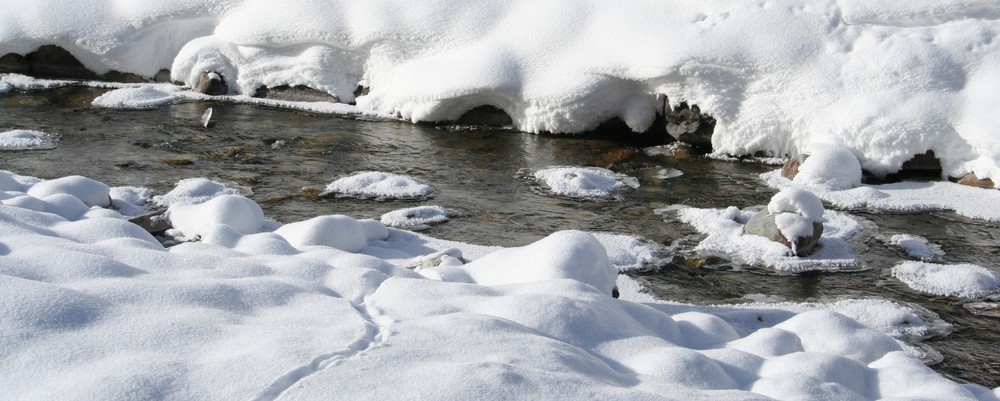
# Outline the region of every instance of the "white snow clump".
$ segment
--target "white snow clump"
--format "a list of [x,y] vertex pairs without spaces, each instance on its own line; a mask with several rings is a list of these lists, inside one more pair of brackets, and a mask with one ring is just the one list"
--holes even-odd
[[927,239],[920,236],[909,234],[896,234],[889,238],[889,243],[900,247],[909,256],[925,262],[931,261],[939,257],[945,255],[939,246],[935,244],[930,244]]
[[0,150],[19,150],[42,149],[51,149],[56,147],[56,140],[53,135],[35,130],[9,130],[11,131],[0,132]]
[[845,190],[861,186],[862,168],[857,159],[849,149],[835,144],[825,143],[814,143],[809,146],[806,153],[810,156],[799,166],[798,172],[793,181],[800,184],[811,187],[821,187],[828,190]]
[[607,169],[595,167],[550,167],[537,171],[533,174],[534,178],[546,186],[553,194],[577,198],[606,198],[613,197],[616,192],[628,188],[639,188],[639,183],[635,178],[623,174],[619,174]]
[[813,223],[822,223],[823,219],[824,209],[822,202],[817,196],[808,191],[795,188],[788,188],[780,191],[772,197],[767,207],[769,214],[776,215],[775,222],[782,235],[795,245],[795,239],[802,237],[808,237],[813,235],[814,231]]
[[384,224],[391,227],[416,230],[425,229],[433,225],[445,223],[449,220],[449,211],[439,206],[419,206],[415,207],[396,210],[384,214],[380,217],[380,221]]
[[239,187],[235,187],[205,178],[198,177],[180,180],[171,191],[163,195],[152,196],[152,201],[156,204],[163,206],[169,206],[179,203],[184,203],[193,204],[205,202],[221,195],[250,195],[251,191],[247,188]]
[[974,299],[1000,291],[1000,275],[981,266],[970,264],[962,264],[948,265],[911,261],[907,261],[894,266],[892,270],[892,276],[898,279],[914,290],[932,295]]
[[370,171],[353,173],[352,175],[338,179],[327,186],[323,194],[331,194],[362,197],[371,197],[385,199],[401,199],[426,197],[434,193],[434,188],[426,184],[421,183],[410,177],[403,175],[381,172]]
[[92,103],[93,106],[98,107],[122,109],[147,109],[177,102],[180,99],[171,92],[179,92],[181,89],[172,85],[147,85],[133,88],[123,88],[110,91],[96,98]]

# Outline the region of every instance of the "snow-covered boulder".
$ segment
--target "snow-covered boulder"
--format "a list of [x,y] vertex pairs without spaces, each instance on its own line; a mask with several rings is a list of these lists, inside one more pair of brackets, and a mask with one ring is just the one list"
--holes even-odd
[[110,191],[110,187],[104,183],[82,176],[68,176],[50,180],[42,181],[33,185],[27,190],[27,194],[40,199],[50,195],[62,193],[71,195],[76,197],[89,207],[107,207],[111,205]]
[[[365,225],[348,216],[340,215],[326,215],[299,222],[287,224],[277,229],[275,233],[286,239],[291,244],[297,248],[302,248],[315,245],[332,247],[347,252],[358,252],[366,246],[369,238],[369,231],[365,229]],[[372,236],[377,236],[373,231]]]
[[169,207],[166,213],[173,228],[183,233],[183,237],[192,238],[205,235],[213,231],[217,225],[226,225],[241,234],[252,234],[260,231],[264,224],[264,216],[260,207],[253,201],[240,195],[221,195],[205,202],[196,204],[184,203],[176,203]]
[[818,187],[830,190],[845,190],[861,186],[862,168],[857,159],[849,149],[838,145],[826,143],[815,143],[810,145],[806,154],[791,160],[783,167],[782,174],[795,182],[805,186]]
[[824,210],[821,200],[813,194],[804,190],[793,188],[789,188],[781,191],[772,198],[766,209],[755,214],[747,223],[744,229],[744,234],[758,235],[783,244],[789,247],[794,255],[800,256],[807,255],[814,249],[823,233],[822,219]]

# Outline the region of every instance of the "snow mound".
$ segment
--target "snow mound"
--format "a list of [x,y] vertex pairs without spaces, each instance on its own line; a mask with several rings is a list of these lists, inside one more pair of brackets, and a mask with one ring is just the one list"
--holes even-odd
[[227,195],[249,195],[253,193],[248,188],[236,187],[204,178],[199,177],[180,180],[171,191],[163,195],[152,196],[152,202],[161,206],[169,206],[181,203],[193,204],[206,202],[218,196]]
[[990,270],[980,266],[969,264],[946,265],[922,262],[907,261],[893,267],[892,275],[914,290],[932,295],[974,299],[993,293],[1000,292],[1000,275]]
[[929,243],[927,239],[920,236],[909,234],[894,234],[889,240],[890,244],[900,247],[908,256],[926,262],[939,258],[945,254],[938,245]]
[[10,131],[0,132],[0,150],[24,150],[53,149],[57,147],[58,140],[54,135],[34,130],[12,130]]
[[635,178],[616,173],[608,169],[593,167],[550,167],[535,172],[533,176],[538,182],[546,186],[552,194],[577,198],[612,198],[618,192],[627,188],[639,188],[639,183]]
[[110,193],[110,187],[103,183],[83,176],[68,176],[55,179],[42,181],[34,184],[26,191],[27,194],[38,198],[44,198],[51,195],[58,194],[67,194],[76,197],[88,207],[96,206],[101,207],[109,207],[111,202]]
[[758,235],[744,235],[744,227],[756,211],[752,210],[741,210],[735,207],[724,209],[704,209],[685,207],[676,209],[678,220],[690,225],[698,231],[707,235],[693,250],[700,255],[723,255],[735,263],[751,266],[772,268],[777,271],[793,273],[816,270],[851,270],[859,266],[860,262],[853,254],[853,246],[846,242],[863,229],[862,225],[847,214],[834,211],[826,211],[820,221],[825,226],[815,251],[807,257],[792,256],[791,248]]
[[648,269],[661,266],[666,262],[669,256],[669,252],[653,242],[634,235],[603,233],[591,233],[604,247],[610,262],[621,272]]
[[[625,292],[620,300],[608,296],[619,277],[599,241],[585,232],[559,232],[524,247],[499,249],[442,241],[344,216],[325,216],[285,225],[274,232],[241,232],[229,224],[217,224],[199,241],[164,248],[149,233],[122,219],[88,212],[72,218],[5,202],[13,198],[33,199],[43,207],[50,203],[14,189],[3,192],[0,219],[0,345],[4,395],[14,399],[155,399],[178,400],[258,399],[327,399],[386,400],[402,394],[415,399],[621,399],[625,400],[806,399],[844,399],[867,400],[915,397],[955,400],[993,400],[997,391],[951,381],[931,370],[884,333],[826,307],[810,305],[794,311],[753,305],[714,307],[624,300],[640,294]],[[171,209],[198,211],[205,220],[240,222],[257,212],[232,212],[252,202],[228,193],[201,203],[176,203]],[[445,254],[474,259],[467,264],[423,268],[418,274],[392,263]],[[885,307],[869,303],[857,318],[895,329],[911,319],[903,313],[884,313]],[[33,186],[33,181],[2,171],[0,185]],[[53,192],[48,198],[79,208],[82,202],[69,193]],[[367,244],[355,254],[336,248],[341,241]],[[863,310],[845,303],[837,309],[849,313]],[[420,275],[437,271],[434,281]]]
[[407,176],[382,172],[358,172],[349,176],[338,179],[327,186],[323,195],[332,194],[336,195],[362,197],[370,197],[378,199],[403,199],[428,197],[434,192],[434,188]]
[[392,211],[384,214],[380,217],[380,221],[384,224],[391,227],[415,230],[419,230],[428,228],[433,225],[445,223],[449,220],[450,215],[449,211],[439,206],[420,206],[418,207],[408,208]]
[[152,108],[177,102],[180,99],[171,92],[180,91],[180,88],[170,85],[150,85],[133,88],[125,88],[113,90],[98,97],[92,102],[93,106],[98,107],[122,109],[145,109]]
[[172,204],[167,210],[166,214],[170,221],[173,229],[178,231],[186,238],[193,238],[205,236],[217,229],[217,226],[224,225],[241,234],[252,234],[260,231],[264,224],[264,215],[260,207],[253,201],[240,195],[227,194],[218,196],[202,203],[195,204],[182,202]]
[[793,181],[808,187],[820,187],[830,190],[844,190],[854,188],[861,185],[862,172],[861,165],[850,150],[839,145],[824,143],[815,143],[810,145],[807,152],[809,156],[799,167],[798,172]]

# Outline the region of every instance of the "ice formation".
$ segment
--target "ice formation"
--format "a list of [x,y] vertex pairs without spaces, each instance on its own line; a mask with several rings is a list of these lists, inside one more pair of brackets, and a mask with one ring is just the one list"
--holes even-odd
[[42,149],[47,149],[54,148],[56,144],[55,138],[50,134],[39,131],[31,130],[12,130],[10,131],[0,132],[0,150],[19,150]]
[[657,212],[664,215],[676,213],[676,218],[690,225],[698,231],[707,235],[694,249],[698,254],[713,255],[724,255],[734,262],[750,266],[764,267],[784,272],[798,272],[818,270],[852,270],[861,264],[853,253],[853,247],[847,241],[862,230],[861,224],[847,214],[834,211],[826,211],[821,219],[824,229],[815,252],[805,257],[793,256],[789,247],[757,235],[744,235],[744,227],[756,211],[730,207],[726,209],[706,209],[687,207],[679,207],[670,210],[662,209]]
[[929,243],[927,239],[916,235],[908,234],[896,234],[889,238],[889,243],[898,246],[910,257],[926,262],[936,259],[944,255],[944,253],[938,245]]
[[439,206],[418,206],[420,207],[407,208],[393,211],[383,214],[379,220],[387,226],[398,228],[411,229],[424,229],[436,224],[446,223],[449,219],[449,211]]
[[336,180],[327,186],[324,193],[329,194],[390,199],[399,199],[426,197],[434,193],[434,188],[418,181],[408,176],[382,172],[358,172]]
[[[346,216],[323,216],[262,231],[243,230],[228,216],[243,215],[248,199],[221,191],[206,201],[177,203],[213,225],[201,239],[167,248],[114,210],[84,205],[94,190],[78,191],[78,178],[57,185],[3,171],[0,180],[0,268],[0,379],[6,396],[16,399],[151,399],[204,400],[227,399],[531,399],[574,400],[591,398],[661,400],[769,399],[878,399],[916,397],[926,399],[995,400],[1000,391],[951,381],[932,371],[896,340],[925,329],[919,318],[895,304],[875,301],[710,307],[658,302],[642,297],[635,282],[616,273],[601,242],[586,232],[562,231],[523,247],[499,249],[442,241]],[[436,267],[428,266],[416,272],[402,268],[411,260],[431,256],[462,255]],[[108,190],[113,202],[147,198],[134,189]],[[618,283],[623,299],[613,299],[608,292]],[[192,180],[175,193],[190,192]]]
[[[233,92],[251,96],[260,86],[305,85],[357,104],[363,110],[418,121],[453,120],[476,106],[493,105],[509,114],[518,128],[530,132],[580,132],[617,117],[638,132],[651,126],[658,108],[657,93],[693,103],[719,120],[712,143],[718,153],[794,155],[816,142],[836,142],[850,150],[867,170],[880,174],[893,172],[914,155],[932,150],[941,159],[945,174],[959,176],[972,171],[982,178],[1000,178],[1000,151],[996,139],[1000,118],[992,109],[1000,96],[993,86],[1000,78],[1000,12],[994,0],[918,0],[877,4],[864,0],[781,0],[765,2],[709,3],[694,1],[629,0],[616,2],[561,0],[542,3],[524,0],[457,1],[435,0],[415,4],[389,0],[360,3],[343,0],[303,0],[293,4],[256,0],[191,0],[121,4],[110,0],[45,0],[26,3],[8,2],[0,19],[0,49],[24,55],[47,43],[62,46],[97,74],[115,70],[152,76],[164,68],[191,86],[204,70],[221,73]],[[371,89],[366,95],[354,97],[358,85]]]
[[947,265],[923,262],[907,261],[893,267],[892,275],[914,290],[933,295],[975,299],[993,293],[1000,292],[1000,274],[978,265],[966,264]]
[[576,198],[610,198],[615,196],[617,192],[627,188],[639,188],[638,180],[623,174],[619,174],[607,169],[595,167],[550,167],[534,172],[533,176],[537,181],[546,186],[549,191],[554,194]]
[[155,86],[142,86],[134,88],[124,88],[108,92],[95,99],[92,104],[97,107],[128,109],[142,109],[151,108],[167,104],[174,103],[181,100],[172,93],[181,90],[173,85],[157,85]]

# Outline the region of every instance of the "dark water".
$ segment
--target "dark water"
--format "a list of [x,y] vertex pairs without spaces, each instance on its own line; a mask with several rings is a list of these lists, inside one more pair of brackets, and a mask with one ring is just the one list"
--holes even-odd
[[[573,229],[636,234],[676,251],[673,262],[635,276],[649,283],[654,293],[664,299],[700,304],[743,302],[746,295],[763,294],[789,301],[827,301],[846,298],[885,298],[923,306],[954,326],[952,334],[924,342],[945,356],[934,368],[955,379],[997,388],[1000,383],[1000,319],[972,314],[959,301],[917,294],[889,276],[890,267],[906,256],[884,244],[883,238],[895,233],[918,234],[943,247],[946,263],[973,263],[995,269],[1000,265],[1000,224],[977,222],[948,213],[885,214],[857,211],[851,213],[865,222],[868,229],[852,241],[866,269],[858,272],[775,275],[714,259],[699,259],[689,252],[701,237],[686,224],[657,216],[653,210],[677,203],[703,208],[765,204],[774,191],[765,187],[756,176],[775,167],[760,164],[648,155],[615,141],[595,138],[532,135],[512,132],[453,131],[399,122],[355,120],[228,103],[185,103],[143,111],[93,109],[88,104],[102,92],[94,89],[70,87],[46,91],[0,95],[0,130],[33,129],[61,135],[58,149],[42,151],[0,151],[0,168],[45,179],[79,173],[113,185],[146,186],[163,193],[184,177],[207,177],[251,187],[268,216],[285,222],[334,213],[373,219],[388,211],[422,205],[437,205],[459,212],[460,216],[424,232],[434,237],[472,243],[511,246],[525,245],[558,230]],[[555,165],[600,166],[640,178],[641,187],[617,202],[580,201],[540,195],[518,176],[521,169],[537,169]],[[432,198],[418,201],[381,201],[316,197],[317,190],[341,176],[364,169],[409,175],[438,189]],[[217,126],[207,130],[199,125],[199,116],[211,106]],[[668,179],[654,178],[658,169],[680,169],[685,175]]]

